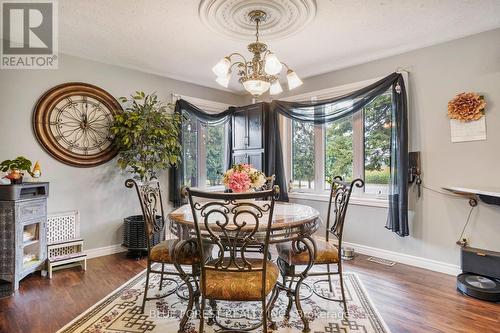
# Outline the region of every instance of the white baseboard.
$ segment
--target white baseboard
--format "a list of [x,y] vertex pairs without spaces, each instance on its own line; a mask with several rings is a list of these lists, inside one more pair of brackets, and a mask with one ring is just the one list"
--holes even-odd
[[[461,271],[459,266],[426,258],[409,255],[378,248],[371,247],[364,245],[348,242],[343,242],[344,246],[355,248],[355,252],[362,254],[381,258],[412,266],[413,266],[451,275],[458,275]],[[109,255],[126,251],[127,249],[120,244],[117,244],[99,248],[84,250],[88,258],[94,258],[102,256]]]
[[344,242],[342,246],[352,247],[358,253],[381,258],[412,266],[413,266],[430,270],[451,275],[458,275],[461,271],[460,266],[434,260],[386,250],[348,242]]
[[88,249],[84,251],[87,256],[88,259],[102,256],[109,255],[126,251],[128,250],[120,244],[115,244],[113,245],[92,249]]

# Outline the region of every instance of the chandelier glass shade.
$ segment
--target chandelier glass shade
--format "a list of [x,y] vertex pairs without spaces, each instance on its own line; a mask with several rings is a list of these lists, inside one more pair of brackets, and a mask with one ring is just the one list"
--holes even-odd
[[272,95],[280,94],[283,90],[278,77],[284,66],[287,70],[287,77],[289,91],[301,85],[302,82],[296,73],[292,70],[285,63],[281,62],[275,54],[268,49],[267,45],[259,41],[259,24],[266,20],[266,13],[259,10],[254,10],[249,13],[250,20],[256,24],[256,41],[248,45],[248,50],[253,54],[253,58],[249,61],[239,53],[232,53],[222,59],[211,69],[217,77],[216,82],[227,89],[233,70],[236,71],[239,81],[248,92],[254,96],[259,96],[267,91]]
[[219,76],[216,78],[216,82],[222,86],[226,88],[227,88],[230,80],[231,74],[232,73],[228,72],[226,74]]
[[256,96],[260,95],[268,90],[271,84],[267,81],[255,79],[248,79],[250,80],[242,81],[242,83],[245,89],[253,95],[257,95]]
[[303,82],[302,81],[294,71],[288,70],[287,74],[287,78],[289,90],[291,90],[303,84]]
[[275,80],[271,85],[269,91],[270,95],[275,95],[280,94],[283,90],[279,81],[280,80]]

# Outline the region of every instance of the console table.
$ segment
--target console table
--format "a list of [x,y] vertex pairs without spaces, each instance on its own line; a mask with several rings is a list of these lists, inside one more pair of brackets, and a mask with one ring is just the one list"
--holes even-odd
[[483,188],[479,187],[475,188],[467,187],[461,187],[450,186],[446,187],[442,188],[453,193],[469,197],[474,200],[477,196],[482,201],[488,204],[493,204],[500,205],[500,188]]
[[[461,245],[461,264],[462,274],[457,275],[457,289],[461,292],[472,297],[493,302],[500,302],[500,252],[470,247],[465,240],[460,240],[457,244]],[[469,202],[470,206],[475,207],[478,203],[478,199],[487,204],[500,205],[500,188],[486,188],[454,187],[442,187],[448,191],[469,198]]]

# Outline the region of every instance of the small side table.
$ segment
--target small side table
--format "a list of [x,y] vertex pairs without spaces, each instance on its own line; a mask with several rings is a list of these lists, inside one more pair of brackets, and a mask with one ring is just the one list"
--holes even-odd
[[47,199],[49,192],[49,183],[43,182],[31,183],[27,182],[19,185],[0,185],[0,249],[3,249],[0,253],[0,296],[7,296],[18,289],[20,280],[29,274],[44,268],[47,256],[46,243]]
[[[488,301],[496,302],[500,302],[500,252],[491,251],[468,246],[466,239],[457,242],[461,247],[461,267],[462,273],[457,276],[457,289],[462,293],[472,297]],[[472,208],[478,205],[478,199],[487,204],[500,205],[500,188],[481,188],[459,187],[444,187],[442,188],[456,194],[469,198],[469,204]]]

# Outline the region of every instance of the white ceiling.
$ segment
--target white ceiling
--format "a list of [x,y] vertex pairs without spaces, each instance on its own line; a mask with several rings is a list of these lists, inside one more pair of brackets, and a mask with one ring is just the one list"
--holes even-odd
[[[500,27],[500,0],[316,0],[317,8],[316,17],[303,29],[289,37],[273,41],[267,40],[263,30],[261,39],[266,42],[282,61],[287,62],[303,78],[400,53]],[[60,52],[135,69],[210,87],[222,88],[215,83],[211,67],[223,56],[235,51],[241,52],[247,55],[246,42],[234,40],[214,32],[202,23],[198,15],[199,0],[59,0],[59,44]],[[231,87],[239,90],[239,85],[233,81]]]

